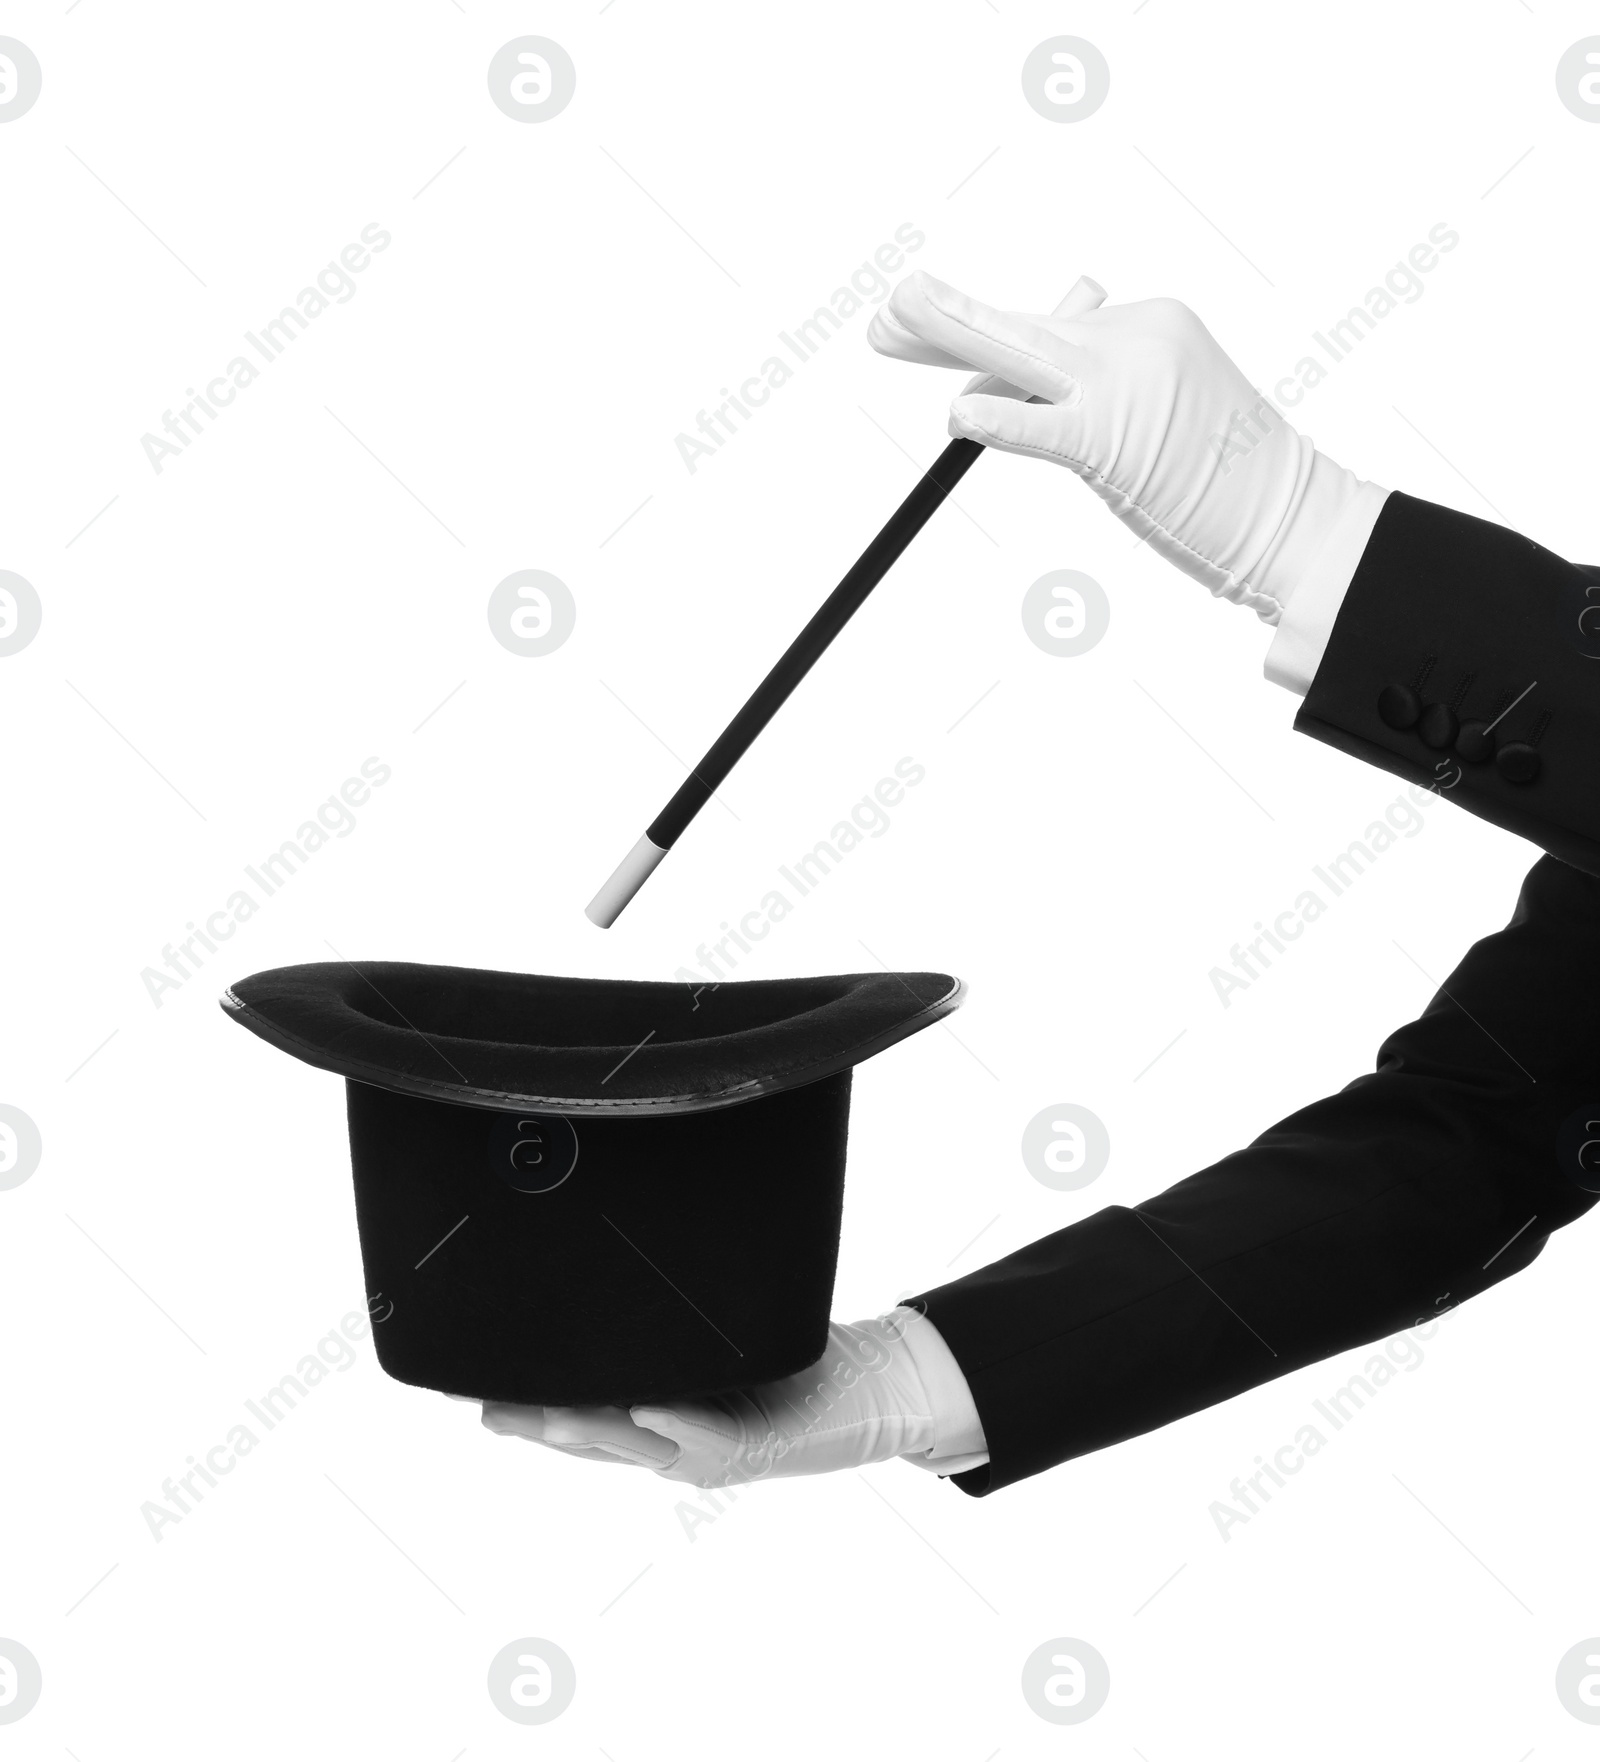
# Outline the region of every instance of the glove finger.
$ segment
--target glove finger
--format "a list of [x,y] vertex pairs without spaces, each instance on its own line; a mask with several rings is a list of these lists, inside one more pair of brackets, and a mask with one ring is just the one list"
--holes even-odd
[[677,1445],[636,1425],[621,1407],[569,1408],[501,1403],[484,1403],[482,1424],[499,1435],[515,1436],[594,1461],[612,1461],[655,1468],[672,1462],[678,1453]]
[[715,1451],[727,1456],[737,1449],[743,1440],[745,1429],[724,1407],[708,1403],[681,1402],[670,1406],[637,1405],[628,1410],[637,1424],[672,1440],[686,1450]]
[[968,367],[968,363],[927,343],[906,328],[897,319],[886,303],[877,307],[868,325],[867,340],[873,349],[888,357],[913,363],[961,369]]
[[[889,302],[876,310],[869,324],[868,340],[877,351],[894,358],[918,363],[952,367],[969,367],[970,363],[922,339],[904,326],[896,316]],[[1080,278],[1051,316],[1055,320],[1076,318],[1099,307],[1106,298],[1106,290],[1087,276]],[[992,395],[1022,397],[1029,395],[994,375],[983,374],[978,376],[963,389],[968,392],[981,391]],[[1058,326],[1052,326],[1057,336],[1061,334]]]
[[599,1447],[629,1460],[659,1466],[671,1462],[678,1453],[676,1444],[637,1424],[624,1408],[609,1406],[571,1408],[545,1407],[544,1441],[567,1447]]
[[1077,467],[1081,464],[1076,445],[1076,427],[1070,409],[1057,405],[1028,403],[1001,396],[975,394],[958,397],[951,405],[948,432],[954,437],[971,439],[987,447]]
[[992,308],[920,271],[896,284],[889,303],[898,322],[925,342],[982,371],[999,376],[1033,396],[1058,403],[1077,391],[1077,380],[1067,366],[1081,353],[1077,346],[1065,340],[1041,318]]
[[996,375],[990,374],[978,374],[971,378],[963,388],[963,396],[978,394],[1026,401],[1031,395]]
[[681,1402],[669,1407],[637,1406],[631,1410],[638,1422],[679,1445],[678,1457],[659,1471],[667,1478],[705,1487],[718,1487],[765,1472],[768,1464],[764,1453],[771,1441],[758,1406],[739,1395],[726,1402],[704,1403]]
[[597,1446],[591,1447],[581,1447],[553,1444],[548,1440],[541,1440],[543,1446],[575,1458],[618,1466],[654,1467],[654,1463],[635,1454],[627,1454]]
[[519,1437],[532,1441],[542,1442],[544,1438],[544,1407],[537,1405],[519,1405],[506,1403],[484,1402],[482,1408],[482,1425],[498,1435]]

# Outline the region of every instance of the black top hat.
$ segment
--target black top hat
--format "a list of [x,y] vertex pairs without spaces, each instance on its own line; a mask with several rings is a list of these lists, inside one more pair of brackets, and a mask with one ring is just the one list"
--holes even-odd
[[221,1002],[244,1026],[298,1059],[345,1076],[358,1225],[378,1362],[396,1379],[455,1394],[518,1403],[626,1405],[722,1391],[790,1374],[816,1361],[824,1348],[838,1247],[851,1067],[953,1011],[965,988],[947,974],[883,973],[703,985],[577,979],[387,962],[338,962],[279,968],[236,982]]

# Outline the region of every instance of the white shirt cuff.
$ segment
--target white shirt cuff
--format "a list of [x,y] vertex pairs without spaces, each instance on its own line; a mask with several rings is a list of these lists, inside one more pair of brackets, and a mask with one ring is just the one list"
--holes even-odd
[[945,1341],[928,1317],[903,1305],[892,1312],[892,1319],[901,1326],[902,1340],[927,1394],[934,1423],[934,1442],[930,1450],[905,1454],[904,1460],[941,1475],[951,1475],[984,1465],[989,1459],[983,1431],[966,1377]]
[[1338,612],[1389,492],[1374,484],[1363,482],[1326,538],[1296,576],[1265,659],[1264,677],[1303,698],[1308,692],[1329,641]]

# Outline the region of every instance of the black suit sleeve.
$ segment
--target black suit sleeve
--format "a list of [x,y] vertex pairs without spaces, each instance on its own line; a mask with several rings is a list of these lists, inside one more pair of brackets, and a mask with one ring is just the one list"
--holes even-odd
[[1115,1205],[919,1299],[967,1375],[990,1451],[989,1465],[952,1478],[978,1495],[1166,1423],[1309,1363],[1422,1322],[1531,1263],[1552,1230],[1582,1215],[1600,1192],[1600,1173],[1585,1173],[1600,1140],[1600,880],[1547,856],[1530,872],[1508,928],[1475,944],[1423,1015],[1385,1040],[1374,1073],[1285,1119],[1247,1148],[1131,1209]]
[[1295,723],[1297,729],[1416,783],[1439,790],[1469,810],[1593,875],[1600,875],[1600,569],[1574,565],[1505,528],[1395,492],[1388,496],[1335,620],[1329,642]]

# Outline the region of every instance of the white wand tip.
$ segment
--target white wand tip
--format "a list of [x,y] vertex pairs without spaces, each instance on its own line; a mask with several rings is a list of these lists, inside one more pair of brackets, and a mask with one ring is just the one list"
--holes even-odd
[[641,837],[585,909],[585,916],[599,928],[609,928],[615,921],[665,855],[667,850],[657,845],[646,835]]

